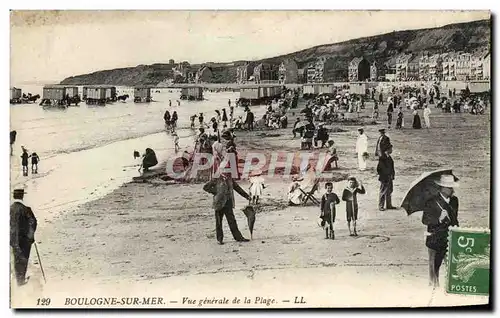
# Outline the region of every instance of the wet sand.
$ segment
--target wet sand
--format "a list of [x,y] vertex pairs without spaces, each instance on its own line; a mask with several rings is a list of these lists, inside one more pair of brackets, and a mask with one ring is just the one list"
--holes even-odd
[[[201,184],[167,184],[158,179],[143,183],[129,183],[98,200],[84,204],[50,223],[41,223],[37,238],[49,282],[40,292],[41,277],[37,264],[29,267],[33,280],[22,292],[35,295],[56,293],[56,290],[67,289],[59,298],[81,295],[88,293],[107,295],[116,294],[161,296],[182,303],[182,297],[259,296],[274,297],[279,303],[270,307],[307,305],[293,304],[294,296],[304,296],[309,306],[429,306],[487,303],[487,297],[464,297],[444,294],[446,266],[441,269],[442,288],[433,292],[427,285],[427,251],[424,244],[425,227],[420,222],[421,212],[408,217],[403,209],[380,212],[377,208],[379,182],[376,175],[376,162],[373,153],[380,125],[366,125],[370,155],[367,172],[356,171],[357,158],[354,152],[358,126],[334,125],[346,131],[330,134],[335,141],[339,158],[339,175],[354,175],[362,180],[368,193],[359,197],[358,238],[348,235],[343,201],[337,209],[336,240],[326,240],[316,221],[320,211],[317,206],[286,207],[286,194],[290,179],[277,177],[265,181],[269,186],[264,190],[263,207],[257,215],[253,241],[246,243],[234,242],[224,220],[225,245],[217,246],[211,195],[204,192]],[[432,107],[432,129],[413,130],[407,127],[400,131],[392,129],[387,134],[393,143],[396,178],[394,182],[393,204],[398,205],[411,182],[423,172],[451,166],[461,182],[455,193],[460,199],[459,220],[462,227],[489,227],[490,165],[490,115],[442,114]],[[239,149],[299,149],[300,138],[293,139],[289,129],[266,132],[271,136],[266,137],[259,132],[236,134]],[[235,216],[245,238],[250,236],[242,208],[247,201],[236,194]],[[340,196],[345,182],[335,183],[334,190]],[[405,119],[406,126],[411,125],[411,114],[406,110]],[[189,307],[180,303],[170,303],[167,307]],[[242,188],[248,188],[248,181],[241,181]],[[281,301],[291,298],[292,304]]]

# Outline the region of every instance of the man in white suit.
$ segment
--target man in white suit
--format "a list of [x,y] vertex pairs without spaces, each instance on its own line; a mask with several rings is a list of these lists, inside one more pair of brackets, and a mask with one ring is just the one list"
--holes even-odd
[[364,133],[364,129],[362,128],[358,128],[359,135],[357,140],[356,147],[356,151],[358,155],[358,160],[359,170],[363,171],[366,170],[367,162],[366,164],[367,159],[368,143],[367,137]]

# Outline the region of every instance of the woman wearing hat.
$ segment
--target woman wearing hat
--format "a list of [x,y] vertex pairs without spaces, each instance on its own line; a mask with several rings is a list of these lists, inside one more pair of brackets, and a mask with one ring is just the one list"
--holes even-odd
[[458,186],[458,179],[452,175],[442,175],[434,182],[439,188],[438,193],[432,197],[425,203],[422,219],[422,223],[427,225],[427,230],[426,245],[428,249],[429,259],[429,285],[435,287],[439,287],[439,270],[447,250],[447,246],[448,230],[450,226],[459,226],[458,219],[458,214],[459,200],[454,194],[454,188]]
[[358,155],[358,164],[359,170],[363,171],[366,170],[367,165],[366,161],[368,157],[368,142],[366,134],[364,134],[364,129],[362,128],[358,128],[359,135],[356,144],[356,151]]

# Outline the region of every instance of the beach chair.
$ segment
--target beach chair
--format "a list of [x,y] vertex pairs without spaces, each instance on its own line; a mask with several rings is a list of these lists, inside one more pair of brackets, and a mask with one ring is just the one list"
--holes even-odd
[[310,199],[314,204],[319,206],[320,204],[319,200],[314,196],[314,194],[318,189],[319,183],[319,179],[317,179],[314,184],[312,188],[309,192],[305,192],[303,189],[299,188],[299,190],[303,193],[304,197],[303,201],[302,202],[303,206],[304,204],[305,206]]

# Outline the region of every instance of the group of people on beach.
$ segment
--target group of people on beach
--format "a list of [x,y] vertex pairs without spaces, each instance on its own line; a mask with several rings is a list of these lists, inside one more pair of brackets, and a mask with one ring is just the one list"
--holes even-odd
[[[432,112],[430,108],[432,104],[438,109],[445,113],[468,113],[476,115],[483,114],[488,106],[488,98],[486,94],[472,96],[468,87],[457,94],[456,89],[448,89],[448,96],[441,96],[440,91],[438,86],[433,86],[427,90],[424,86],[420,88],[414,87],[400,87],[399,89],[393,86],[391,92],[387,98],[387,123],[389,130],[391,127],[394,110],[397,109],[396,129],[400,129],[404,128],[404,108],[411,111],[413,116],[412,129],[420,129],[423,127],[420,116],[421,109],[424,120],[425,128],[431,128],[430,116]],[[371,118],[378,119],[379,113],[379,108],[378,103],[383,104],[384,100],[382,96],[382,92],[380,92],[378,102],[375,96],[375,89],[372,89],[372,97],[374,104],[374,110]]]
[[[23,176],[28,176],[29,170],[29,160],[31,157],[31,170],[32,174],[38,174],[38,163],[40,162],[40,158],[36,152],[29,153],[27,149],[23,146],[21,146],[22,153],[20,157],[21,157],[21,163]],[[10,131],[10,155],[13,156],[13,145],[15,144],[17,137],[17,132],[17,130]]]

